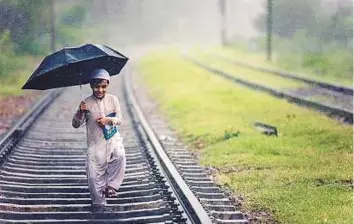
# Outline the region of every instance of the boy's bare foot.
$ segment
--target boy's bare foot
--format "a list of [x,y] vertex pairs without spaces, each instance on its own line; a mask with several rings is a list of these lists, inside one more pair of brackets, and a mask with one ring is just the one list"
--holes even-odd
[[104,193],[107,198],[111,198],[116,196],[116,189],[112,188],[114,187],[109,186],[108,185],[105,189]]

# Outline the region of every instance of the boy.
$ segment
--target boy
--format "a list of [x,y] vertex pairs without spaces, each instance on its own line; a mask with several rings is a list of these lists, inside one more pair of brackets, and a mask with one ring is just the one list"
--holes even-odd
[[[87,143],[88,149],[86,159],[86,168],[88,183],[92,201],[93,208],[102,209],[106,202],[106,197],[113,197],[121,184],[124,177],[126,163],[125,152],[122,140],[119,133],[116,128],[122,121],[122,117],[119,102],[116,96],[110,94],[106,94],[110,79],[109,73],[103,69],[97,69],[92,72],[90,76],[90,84],[93,94],[81,102],[78,110],[75,114],[72,120],[72,125],[75,129],[86,124]],[[112,129],[107,133],[102,130],[109,125]],[[106,115],[112,115],[109,117]]]

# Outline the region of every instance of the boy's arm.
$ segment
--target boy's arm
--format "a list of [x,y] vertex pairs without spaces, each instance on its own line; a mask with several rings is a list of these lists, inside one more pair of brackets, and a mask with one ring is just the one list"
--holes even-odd
[[123,119],[122,116],[122,115],[119,102],[117,97],[114,97],[114,103],[116,116],[111,118],[112,125],[116,126],[121,124]]
[[78,128],[83,125],[86,124],[87,115],[79,109],[78,109],[76,113],[74,115],[72,121],[72,125],[74,128]]

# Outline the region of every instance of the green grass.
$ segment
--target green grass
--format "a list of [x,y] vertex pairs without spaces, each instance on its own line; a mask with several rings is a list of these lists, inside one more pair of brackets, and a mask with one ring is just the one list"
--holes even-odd
[[[305,67],[295,66],[295,65],[300,63],[291,63],[290,65],[285,63],[285,59],[283,56],[282,58],[274,52],[272,61],[267,61],[265,53],[255,52],[249,51],[243,47],[237,46],[231,47],[215,47],[208,50],[209,52],[213,52],[220,55],[229,57],[231,59],[238,61],[265,68],[285,71],[295,73],[299,76],[312,79],[331,83],[335,83],[347,86],[352,86],[353,82],[352,76],[344,75],[346,76],[340,76],[333,74],[324,74],[320,75],[313,72],[313,69],[303,68]],[[293,59],[295,61],[295,55]]]
[[[201,158],[200,163],[205,166],[213,166],[219,170],[218,179],[220,183],[245,196],[246,200],[242,207],[247,211],[265,210],[273,212],[277,220],[283,223],[352,223],[352,189],[349,185],[352,181],[352,126],[344,125],[315,111],[297,106],[262,93],[252,91],[243,87],[229,82],[220,77],[214,76],[189,62],[183,61],[175,51],[162,51],[148,56],[142,59],[139,65],[140,73],[142,78],[149,88],[150,93],[160,104],[160,108],[170,119],[171,125],[180,135],[184,141],[192,146],[202,142],[203,148],[196,147],[192,149],[200,152]],[[254,121],[260,121],[276,126],[279,132],[279,137],[267,137],[258,132],[253,126]],[[237,133],[239,130],[240,134],[230,138],[226,138],[226,133]]]
[[21,61],[20,62],[18,67],[13,69],[12,71],[7,74],[0,76],[0,86],[1,84],[0,93],[0,97],[9,96],[15,96],[22,95],[26,93],[26,90],[22,90],[21,88],[39,64],[41,59],[40,57],[26,56],[17,56],[17,60]]

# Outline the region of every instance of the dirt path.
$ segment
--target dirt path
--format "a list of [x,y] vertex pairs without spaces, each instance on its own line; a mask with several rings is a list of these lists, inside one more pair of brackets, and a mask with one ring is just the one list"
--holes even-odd
[[35,104],[40,96],[40,93],[36,92],[29,92],[24,95],[16,96],[12,96],[0,97],[0,138],[26,113],[31,107],[31,106]]

